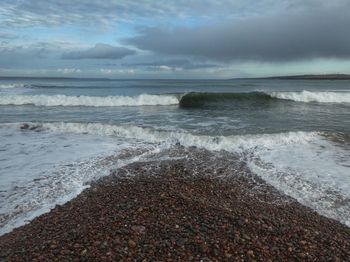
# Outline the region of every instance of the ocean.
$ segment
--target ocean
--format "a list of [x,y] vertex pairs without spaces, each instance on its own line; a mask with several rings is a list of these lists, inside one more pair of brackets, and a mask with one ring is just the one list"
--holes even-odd
[[[56,205],[65,203],[79,194],[95,180],[134,162],[159,161],[171,158],[186,158],[190,155],[173,155],[168,153],[180,146],[190,149],[194,147],[204,149],[219,154],[226,152],[228,162],[238,161],[237,168],[243,165],[250,170],[246,175],[255,174],[278,190],[323,215],[350,226],[350,80],[296,80],[262,79],[220,80],[132,80],[33,78],[0,78],[0,235],[28,222],[35,217],[48,211]],[[241,170],[232,170],[232,176]]]

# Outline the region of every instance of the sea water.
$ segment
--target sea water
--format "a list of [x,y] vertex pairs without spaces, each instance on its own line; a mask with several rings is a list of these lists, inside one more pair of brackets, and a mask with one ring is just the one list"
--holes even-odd
[[282,192],[322,214],[350,226],[350,81],[253,79],[244,80],[138,80],[0,78],[0,235],[8,232],[58,204],[64,203],[77,195],[93,181],[108,174],[112,171],[135,161],[149,161],[154,153],[167,152],[178,145],[203,148],[214,152],[225,151],[238,155],[251,171]]

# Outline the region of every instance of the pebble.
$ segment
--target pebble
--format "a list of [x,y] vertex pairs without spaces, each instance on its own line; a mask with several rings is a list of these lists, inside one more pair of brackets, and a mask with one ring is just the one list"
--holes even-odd
[[254,251],[250,250],[247,252],[247,254],[248,256],[253,257],[254,255]]
[[137,245],[135,241],[131,240],[130,241],[129,239],[128,244],[130,248],[135,248]]
[[147,229],[143,226],[132,226],[131,229],[135,232],[139,234],[144,234],[146,230]]
[[[30,223],[0,237],[0,261],[53,261],[78,261],[82,260],[91,261],[201,261],[264,261],[319,260],[350,261],[350,228],[335,221],[321,216],[280,193],[257,178],[242,166],[240,171],[236,173],[235,156],[218,156],[198,148],[193,148],[185,152],[189,157],[157,162],[134,163],[124,167],[112,176],[102,178],[74,199],[35,219]],[[220,170],[220,179],[215,178],[216,170]],[[134,176],[122,176],[123,172]],[[179,146],[179,151],[187,149]]]

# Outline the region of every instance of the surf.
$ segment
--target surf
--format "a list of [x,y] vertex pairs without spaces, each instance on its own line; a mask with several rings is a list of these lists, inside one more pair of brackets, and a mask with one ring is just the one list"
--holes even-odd
[[20,106],[24,105],[45,106],[51,107],[56,106],[75,106],[98,107],[140,106],[164,106],[177,105],[181,108],[198,108],[206,106],[234,105],[240,103],[245,103],[254,106],[286,101],[294,102],[313,103],[326,103],[345,104],[350,103],[350,92],[343,91],[331,92],[326,91],[320,92],[308,91],[307,90],[296,92],[272,92],[262,91],[231,93],[192,92],[185,93],[165,94],[143,94],[135,96],[93,96],[45,95],[20,95],[12,94],[0,96],[0,105],[13,105]]
[[0,89],[7,89],[22,88],[29,88],[30,86],[30,85],[19,83],[14,83],[12,84],[0,84]]
[[268,94],[272,97],[285,100],[289,100],[297,102],[304,102],[309,103],[307,102],[329,103],[350,103],[350,92],[343,91],[333,92],[325,91],[321,92],[309,91],[304,90],[300,92],[271,92]]
[[251,92],[229,93],[193,92],[184,94],[181,98],[179,102],[180,107],[186,108],[207,106],[210,105],[218,105],[221,103],[225,104],[248,103],[253,105],[287,101],[308,103],[312,102],[323,103],[350,103],[350,92],[344,91],[331,92],[327,91],[319,92],[310,91],[302,90],[304,91],[292,92],[281,92],[257,91]]
[[176,96],[168,95],[155,95],[143,94],[138,96],[83,96],[53,95],[4,95],[0,97],[0,105],[23,105],[46,106],[50,107],[55,106],[77,106],[100,107],[107,107],[130,106],[147,106],[170,105],[176,105],[180,102]]
[[151,145],[159,151],[166,150],[175,150],[178,145],[188,148],[195,147],[215,152],[220,152],[224,151],[238,155],[241,161],[247,165],[251,171],[279,190],[296,199],[301,203],[312,208],[321,214],[338,220],[345,224],[350,225],[350,208],[348,204],[350,200],[350,182],[348,174],[350,164],[346,156],[350,157],[347,142],[345,146],[343,142],[348,140],[346,134],[330,134],[322,132],[308,132],[300,131],[265,134],[253,134],[220,136],[198,135],[182,130],[173,131],[161,130],[154,128],[131,125],[115,125],[96,123],[50,122],[45,123],[14,123],[1,125],[1,128],[8,128],[23,132],[49,133],[64,134],[95,135],[109,137],[115,137],[126,142],[131,141],[139,145]]

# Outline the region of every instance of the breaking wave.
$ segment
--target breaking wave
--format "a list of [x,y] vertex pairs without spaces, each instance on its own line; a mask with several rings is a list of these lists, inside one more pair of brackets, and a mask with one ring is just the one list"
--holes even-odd
[[272,92],[268,94],[272,97],[274,97],[280,99],[290,100],[298,102],[309,102],[330,103],[350,103],[350,92],[343,91],[333,92],[314,92],[303,90],[305,91],[297,92]]
[[20,88],[26,88],[31,86],[24,84],[20,83],[16,83],[14,84],[0,84],[0,89],[5,89]]
[[298,92],[269,92],[261,91],[241,93],[209,93],[205,92],[201,93],[193,92],[185,94],[181,97],[179,103],[181,107],[199,107],[207,105],[225,103],[234,103],[238,102],[253,103],[256,105],[256,103],[267,103],[274,102],[280,100],[288,100],[298,102],[307,102],[330,103],[350,103],[350,92],[345,91],[329,92],[320,92],[304,91],[306,90]]
[[192,93],[187,93],[182,96],[179,103],[181,107],[199,107],[204,106],[210,104],[215,104],[226,103],[234,101],[238,101],[252,102],[259,101],[263,102],[266,101],[275,100],[268,94],[263,92],[231,93],[220,93],[198,92],[190,92]]
[[291,132],[272,134],[240,135],[224,136],[217,136],[195,135],[190,133],[177,131],[162,131],[144,127],[125,125],[113,125],[97,123],[77,123],[53,122],[51,123],[44,123],[4,124],[1,126],[15,126],[21,130],[44,131],[63,133],[89,134],[103,136],[114,136],[134,139],[138,139],[143,141],[159,143],[160,142],[167,142],[169,145],[180,144],[184,146],[195,146],[217,151],[223,150],[230,151],[239,151],[249,149],[254,149],[258,146],[264,146],[271,147],[280,144],[285,144],[296,143],[300,144],[307,143],[313,140],[320,138],[320,133],[316,132]]
[[130,96],[108,96],[104,97],[94,96],[77,96],[55,95],[50,96],[48,95],[5,95],[0,97],[0,105],[24,105],[47,106],[79,106],[102,107],[132,106],[144,106],[167,105],[175,105],[179,103],[179,99],[175,96],[167,95],[153,95],[144,94],[132,97]]
[[136,96],[78,96],[56,95],[4,95],[0,97],[0,105],[24,105],[47,106],[78,106],[101,107],[136,106],[178,105],[183,108],[200,107],[208,105],[233,104],[237,102],[252,103],[256,106],[256,103],[270,103],[282,100],[288,100],[298,102],[338,103],[350,103],[350,92],[343,91],[333,92],[313,92],[309,91],[291,92],[270,92],[256,91],[258,92],[236,93],[221,93],[193,92],[182,94],[171,94],[157,95],[143,94]]

